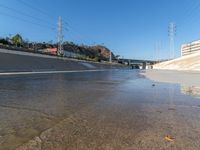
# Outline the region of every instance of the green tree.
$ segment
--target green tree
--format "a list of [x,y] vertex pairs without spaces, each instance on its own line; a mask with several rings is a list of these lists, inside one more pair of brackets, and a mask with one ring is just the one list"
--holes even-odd
[[12,40],[12,41],[17,47],[22,45],[23,43],[23,39],[21,35],[17,34],[14,36],[13,36],[11,40]]

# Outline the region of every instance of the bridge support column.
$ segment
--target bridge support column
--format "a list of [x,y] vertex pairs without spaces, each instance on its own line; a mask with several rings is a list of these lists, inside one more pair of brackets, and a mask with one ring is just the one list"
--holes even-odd
[[144,61],[142,64],[142,69],[146,69],[147,65],[146,61],[145,63]]

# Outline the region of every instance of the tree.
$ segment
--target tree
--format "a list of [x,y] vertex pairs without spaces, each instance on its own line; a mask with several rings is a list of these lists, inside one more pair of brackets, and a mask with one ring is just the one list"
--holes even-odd
[[17,34],[14,36],[13,36],[11,40],[12,40],[13,44],[15,44],[17,47],[22,45],[23,43],[23,39],[21,35]]
[[9,43],[9,41],[5,39],[1,38],[3,39],[0,39],[0,43],[6,45],[10,44]]

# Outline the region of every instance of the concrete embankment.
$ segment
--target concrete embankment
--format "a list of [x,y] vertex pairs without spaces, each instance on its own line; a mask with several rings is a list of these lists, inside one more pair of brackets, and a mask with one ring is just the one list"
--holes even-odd
[[147,78],[154,81],[159,82],[163,82],[175,84],[178,84],[190,87],[200,87],[200,75],[198,71],[182,71],[164,70],[146,70],[140,74],[144,75]]
[[114,64],[98,63],[92,62],[82,61],[71,59],[45,55],[39,54],[35,54],[26,52],[22,52],[10,50],[0,49],[0,72],[23,72],[44,71],[63,71],[84,70],[95,70],[110,69],[114,69],[123,68],[123,66],[122,65]]
[[172,70],[181,70],[185,71],[183,70],[196,71],[200,71],[200,52],[196,53],[191,55],[185,56],[172,60],[164,62],[154,65],[154,69]]

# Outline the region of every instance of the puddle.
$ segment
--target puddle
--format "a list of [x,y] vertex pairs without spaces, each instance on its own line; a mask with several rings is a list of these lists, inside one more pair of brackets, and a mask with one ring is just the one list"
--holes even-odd
[[[192,137],[198,140],[197,136],[200,135],[200,126],[199,109],[200,111],[199,91],[199,87],[185,87],[178,84],[172,84],[152,81],[140,76],[138,71],[125,70],[113,71],[93,73],[77,73],[57,75],[19,76],[10,78],[6,77],[0,78],[0,135],[0,149],[14,149],[40,136],[43,147],[44,145],[46,149],[58,149],[74,148],[74,144],[78,146],[76,149],[83,147],[88,150],[88,145],[93,146],[89,149],[95,149],[102,146],[102,150],[106,144],[110,144],[111,148],[116,142],[121,149],[125,149],[124,140],[131,146],[139,148],[139,141],[143,141],[143,143],[151,146],[155,146],[150,139],[154,138],[156,143],[163,144],[162,141],[166,135],[172,135],[178,142],[181,137],[184,137],[181,144],[187,143],[187,136]],[[195,141],[193,139],[189,144]],[[89,144],[92,140],[93,144]],[[49,148],[49,143],[52,148]],[[190,130],[190,132],[183,132]]]
[[188,95],[193,97],[198,98],[200,99],[200,87],[190,86],[181,86],[181,93]]

